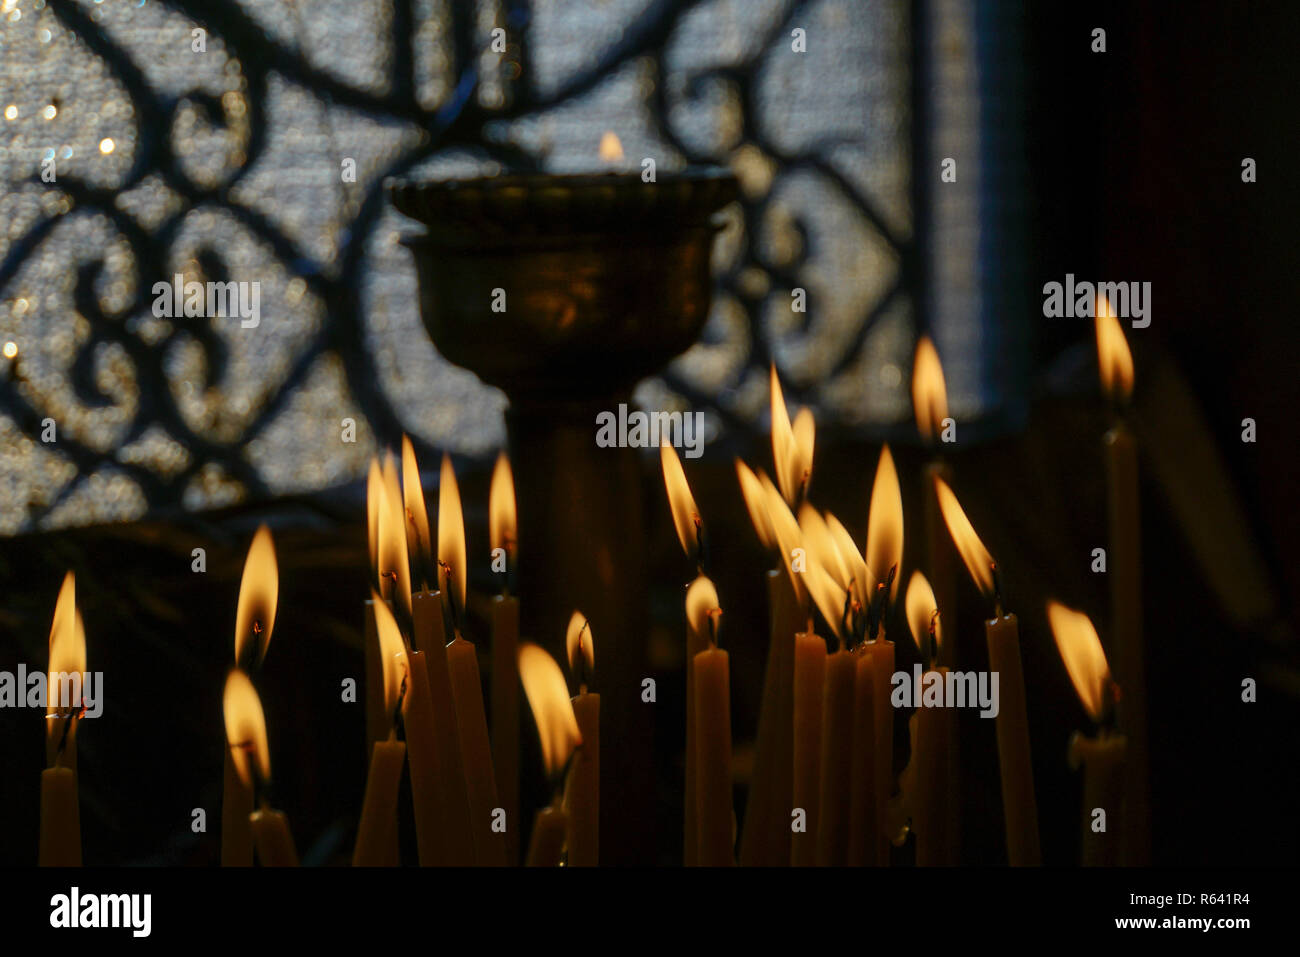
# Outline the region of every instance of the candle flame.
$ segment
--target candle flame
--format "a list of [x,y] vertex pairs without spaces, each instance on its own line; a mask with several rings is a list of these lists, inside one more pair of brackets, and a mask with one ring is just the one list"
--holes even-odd
[[662,469],[672,516],[678,538],[688,558],[697,562],[700,554],[702,519],[689,488],[682,466],[675,450],[670,443],[664,442],[660,448]]
[[621,163],[624,159],[624,151],[619,138],[613,131],[604,131],[599,144],[599,158],[607,164],[614,164]]
[[1095,322],[1099,369],[1102,392],[1109,399],[1116,402],[1125,402],[1131,396],[1134,380],[1134,368],[1132,356],[1118,319],[1105,296],[1098,295],[1096,301],[1096,318]]
[[956,497],[946,482],[936,475],[934,480],[940,508],[954,543],[976,585],[988,597],[995,598],[994,560],[977,535]]
[[581,744],[581,736],[563,675],[558,665],[547,652],[535,644],[525,642],[520,645],[517,655],[520,678],[539,733],[544,764],[548,777],[555,778],[565,767],[574,748]]
[[692,630],[709,638],[711,644],[716,644],[718,627],[720,622],[721,611],[715,586],[709,578],[703,575],[698,575],[687,588],[685,603],[686,616]]
[[236,668],[229,672],[225,685],[223,703],[227,739],[236,770],[246,786],[252,787],[255,771],[258,781],[265,783],[270,781],[270,756],[264,714],[260,699],[251,681],[243,671]]
[[278,595],[278,568],[272,536],[266,525],[260,525],[248,550],[239,592],[234,643],[235,663],[242,668],[260,666],[270,641],[276,614]]
[[367,477],[367,524],[369,557],[372,582],[379,582],[379,546],[378,542],[380,509],[383,496],[382,474],[377,457],[371,457]]
[[411,588],[405,513],[399,476],[395,458],[391,453],[386,453],[381,470],[378,518],[378,589],[383,596],[401,605],[409,618],[411,611]]
[[430,527],[418,464],[410,438],[404,434],[402,444],[402,496],[404,508],[404,523],[409,556],[414,559],[422,577],[421,586],[427,589],[430,585],[429,571],[432,566],[432,548]]
[[[937,605],[933,591],[927,578],[918,570],[913,571],[905,596],[905,611],[910,631],[918,648],[924,655],[937,651],[937,647],[942,643],[941,623],[937,613]],[[932,629],[936,647],[932,651],[928,649],[928,640]]]
[[777,544],[770,517],[767,510],[766,496],[760,479],[737,457],[735,465],[744,501],[752,524],[763,546],[770,550],[775,548]]
[[852,574],[847,564],[843,560],[825,518],[813,507],[805,501],[800,505],[797,519],[807,550],[832,578],[846,591],[850,586]]
[[[68,695],[81,686],[81,678],[86,669],[86,648],[84,624],[75,602],[75,577],[73,572],[67,571],[57,598],[49,640],[49,664],[46,687],[47,705],[47,718],[60,717],[79,714],[82,704],[80,700],[63,701],[61,692],[65,689]],[[64,683],[58,675],[78,675],[74,685]],[[52,721],[47,727],[47,735],[53,735],[60,732]]]
[[841,560],[850,572],[851,581],[846,584],[856,601],[865,607],[867,603],[868,589],[868,569],[864,558],[857,548],[850,534],[841,522],[832,514],[827,512],[825,516],[826,523]]
[[438,523],[438,558],[443,577],[442,588],[454,602],[453,609],[464,609],[467,595],[467,577],[465,533],[461,499],[450,456],[444,453],[441,466]]
[[503,449],[498,456],[491,479],[489,498],[489,536],[491,549],[503,548],[510,559],[514,559],[517,542],[517,524],[515,486],[508,456]]
[[1047,602],[1048,617],[1057,646],[1075,689],[1085,710],[1093,720],[1099,722],[1103,714],[1106,690],[1110,680],[1110,672],[1100,640],[1092,622],[1086,614],[1069,608],[1053,600]]
[[815,438],[815,420],[811,411],[805,408],[799,412],[792,427],[774,362],[770,368],[772,439],[776,479],[787,505],[793,509],[806,493],[810,482]]
[[[869,511],[865,556],[867,567],[876,581],[882,583],[887,580],[891,569],[901,567],[904,541],[903,513],[900,487],[897,473],[889,447],[886,443],[882,448],[873,485]],[[895,575],[889,597],[892,602],[896,597],[901,575]]]
[[942,366],[936,349],[929,336],[921,336],[915,349],[912,382],[912,391],[914,415],[919,432],[926,442],[932,442],[941,429],[943,420],[948,414],[946,386]]
[[794,567],[795,556],[803,552],[803,536],[797,521],[781,494],[767,477],[760,473],[759,477],[764,489],[768,515],[781,555],[781,563],[790,579],[800,608],[806,608],[808,599],[802,571]]
[[[566,636],[566,650],[571,672],[575,675],[591,675],[594,671],[594,642],[593,633],[588,620],[581,612],[575,610],[572,614],[567,627]],[[580,657],[585,670],[585,673],[580,666]]]
[[806,505],[801,511],[801,529],[805,529],[802,519],[809,519],[804,541],[807,557],[807,563],[803,576],[807,590],[814,603],[832,629],[837,639],[843,637],[845,621],[847,588],[841,585],[827,566],[826,561],[836,549],[823,520],[813,509]]
[[403,697],[408,665],[405,644],[393,613],[380,594],[372,589],[371,611],[374,616],[381,660],[386,714],[395,715]]

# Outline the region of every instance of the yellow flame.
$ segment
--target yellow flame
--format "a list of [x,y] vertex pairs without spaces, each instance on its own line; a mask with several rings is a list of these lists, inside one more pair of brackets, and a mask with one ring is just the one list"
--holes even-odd
[[548,777],[554,777],[564,768],[574,748],[581,744],[581,736],[563,675],[558,665],[547,652],[535,644],[525,642],[520,645],[517,655],[520,678],[539,733],[544,764]]
[[781,563],[790,579],[800,608],[806,608],[808,597],[802,572],[795,570],[792,563],[797,550],[803,550],[803,536],[797,521],[781,494],[766,476],[760,474],[759,478],[764,488],[768,514],[781,555]]
[[994,597],[993,558],[980,540],[954,494],[947,484],[936,475],[935,482],[939,505],[953,541],[975,583],[987,597]]
[[267,526],[263,525],[258,528],[248,550],[239,592],[234,643],[235,661],[238,666],[260,665],[265,656],[270,641],[275,619],[278,599],[278,568],[272,536]]
[[368,543],[372,582],[379,583],[379,517],[383,493],[383,483],[382,474],[377,457],[371,457],[367,478],[367,521]]
[[599,145],[599,159],[608,164],[621,163],[624,159],[624,152],[619,137],[612,131],[607,131],[602,135]]
[[912,384],[914,415],[919,432],[925,441],[931,442],[942,429],[942,420],[948,416],[946,387],[942,368],[938,354],[929,336],[922,336],[918,341],[915,351]]
[[868,520],[865,561],[876,582],[883,583],[888,577],[891,568],[898,567],[899,571],[890,590],[890,601],[895,600],[898,591],[904,542],[904,531],[901,492],[896,469],[889,448],[886,443],[882,448],[873,485]]
[[843,638],[844,625],[846,589],[841,586],[827,570],[822,560],[826,547],[833,547],[828,535],[824,543],[815,546],[810,543],[806,543],[808,550],[808,562],[803,575],[808,592],[816,606],[832,629],[837,638]]
[[846,562],[844,562],[827,523],[822,515],[808,503],[800,504],[797,518],[806,549],[833,579],[847,592],[853,576]]
[[409,616],[411,612],[411,588],[405,515],[400,481],[395,457],[390,452],[385,455],[381,471],[380,495],[378,520],[379,590],[382,595],[401,605]]
[[929,653],[929,637],[932,627],[937,646],[942,643],[941,623],[936,613],[937,605],[933,591],[926,577],[918,570],[914,570],[909,582],[905,597],[905,611],[910,631],[918,648],[924,653]]
[[675,450],[668,442],[660,446],[662,469],[674,525],[680,542],[688,558],[695,559],[699,556],[701,517],[689,488],[682,466]]
[[763,546],[769,550],[775,548],[777,544],[767,508],[765,492],[759,478],[738,457],[734,462],[740,484],[743,498],[752,524]]
[[227,738],[235,767],[245,785],[252,787],[253,779],[252,773],[255,766],[259,778],[263,783],[270,780],[270,755],[263,709],[257,692],[246,674],[236,668],[229,671],[224,690],[223,705]]
[[1069,608],[1053,600],[1047,602],[1048,617],[1057,646],[1076,691],[1086,711],[1094,721],[1100,721],[1103,712],[1105,689],[1110,680],[1110,672],[1100,640],[1093,624],[1086,614]]
[[493,550],[503,548],[509,558],[514,559],[517,542],[517,527],[515,485],[508,456],[504,450],[499,453],[492,475],[489,498],[489,532],[490,546]]
[[403,686],[406,682],[408,665],[405,644],[391,609],[378,593],[372,589],[371,609],[375,619],[382,668],[385,708],[385,714],[394,715],[403,695]]
[[795,424],[792,428],[776,369],[773,363],[770,368],[772,439],[776,479],[786,503],[793,509],[805,494],[810,481],[815,437],[815,421],[810,410],[804,408],[796,416]]
[[1134,379],[1134,367],[1131,353],[1119,322],[1105,295],[1098,295],[1096,301],[1096,334],[1099,368],[1102,392],[1108,399],[1125,402],[1131,395]]
[[[402,444],[402,493],[404,509],[404,522],[409,556],[414,558],[421,571],[429,569],[432,563],[431,532],[418,464],[410,438],[404,434]],[[420,584],[427,589],[431,583],[423,580]]]
[[857,548],[850,534],[840,521],[833,514],[826,512],[825,519],[830,533],[841,560],[850,572],[851,580],[846,586],[863,606],[867,605],[868,585],[868,569],[864,558]]
[[[56,678],[61,674],[83,674],[86,670],[86,648],[84,624],[76,607],[74,574],[70,571],[65,574],[56,602],[49,640],[49,665],[47,677],[47,716],[61,716],[80,712],[81,701],[71,701],[64,707],[60,693],[63,683]],[[55,726],[51,723],[47,728],[47,733],[56,733]]]
[[717,593],[713,582],[705,575],[698,575],[687,588],[685,606],[688,623],[695,632],[709,637],[711,642],[716,642],[716,631],[721,613]]
[[571,672],[575,675],[581,674],[578,662],[580,654],[585,665],[585,675],[589,677],[594,671],[594,639],[592,630],[586,616],[575,610],[572,614],[566,630],[566,650]]
[[444,453],[441,468],[439,495],[438,534],[438,555],[442,568],[443,588],[449,589],[457,608],[464,609],[467,592],[466,543],[461,499],[450,456]]

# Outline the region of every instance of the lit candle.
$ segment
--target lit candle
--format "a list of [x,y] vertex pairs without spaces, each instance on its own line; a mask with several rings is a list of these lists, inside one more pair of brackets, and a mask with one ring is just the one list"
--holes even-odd
[[744,827],[741,837],[740,861],[743,866],[788,866],[790,859],[790,832],[789,810],[792,806],[793,726],[793,668],[795,635],[807,618],[800,610],[795,591],[782,560],[768,513],[763,483],[769,480],[755,476],[740,460],[735,463],[745,503],[762,544],[776,555],[776,567],[766,573],[769,615],[769,646],[760,708],[754,764],[747,801]]
[[[688,615],[685,663],[686,669],[686,737],[684,751],[685,774],[683,804],[683,866],[692,866],[697,863],[699,840],[697,825],[697,724],[693,661],[697,655],[709,647],[709,634],[693,625]],[[689,560],[702,570],[705,544],[702,518],[693,498],[678,456],[672,446],[666,443],[660,447],[662,470],[675,529],[680,543]]]
[[[278,571],[272,535],[264,524],[255,533],[247,554],[239,591],[234,642],[234,664],[246,673],[255,673],[260,667],[266,653],[274,626],[278,597]],[[238,774],[229,747],[224,754],[221,861],[223,866],[251,866],[253,862],[253,838],[248,817],[254,811],[252,791]]]
[[1038,823],[1027,719],[1025,686],[1019,648],[1018,621],[1014,614],[1004,614],[997,564],[978,537],[952,491],[940,478],[935,481],[940,506],[954,543],[971,576],[986,597],[994,602],[994,617],[984,621],[991,669],[999,678],[999,711],[995,719],[1008,854],[1011,866],[1036,866],[1041,863]]
[[440,479],[438,525],[438,562],[442,577],[442,593],[447,612],[453,625],[454,639],[445,649],[464,765],[476,864],[480,866],[503,866],[506,862],[505,834],[493,825],[498,802],[476,647],[465,639],[461,627],[467,592],[466,548],[461,501],[450,457],[444,454]]
[[[945,700],[940,707],[924,706],[924,698],[915,702],[916,709],[911,720],[912,753],[908,768],[909,786],[904,789],[911,812],[912,829],[916,840],[916,862],[918,866],[936,866],[951,862],[947,850],[949,839],[947,806],[952,797],[952,783],[948,776],[948,750],[950,746],[952,721],[955,713],[952,703]],[[923,661],[922,690],[937,681],[944,688],[949,668],[937,665],[942,647],[940,613],[928,582],[920,571],[913,571],[905,597],[905,609],[909,628]]]
[[816,860],[816,819],[819,808],[822,702],[825,674],[826,644],[813,630],[808,610],[810,598],[804,577],[808,563],[802,530],[779,491],[770,484],[764,484],[764,490],[769,520],[800,610],[803,630],[795,635],[792,668],[791,770],[790,808],[784,812],[790,833],[790,865],[811,866]]
[[1142,625],[1140,566],[1140,518],[1136,440],[1120,414],[1131,397],[1134,380],[1134,363],[1118,320],[1105,297],[1098,296],[1095,325],[1102,390],[1116,410],[1116,422],[1104,437],[1107,476],[1109,537],[1108,574],[1111,590],[1113,643],[1121,686],[1126,694],[1120,716],[1125,733],[1128,751],[1125,771],[1126,825],[1123,835],[1123,862],[1131,867],[1147,865],[1150,857],[1147,706],[1145,696],[1145,649]]
[[874,746],[873,750],[877,829],[877,860],[882,865],[888,865],[892,830],[887,819],[890,799],[894,788],[893,756],[894,736],[894,711],[891,701],[891,681],[895,667],[895,645],[887,638],[887,620],[898,589],[898,570],[901,566],[904,542],[904,532],[901,490],[891,452],[887,444],[882,447],[872,488],[865,553],[866,566],[877,579],[871,583],[872,610],[869,616],[867,653],[871,656]]
[[823,671],[820,762],[818,771],[815,862],[823,866],[843,866],[847,861],[850,826],[854,689],[856,664],[854,655],[845,644],[847,593],[842,583],[847,579],[838,570],[839,582],[821,562],[825,559],[840,570],[837,552],[825,523],[814,509],[805,503],[801,508],[799,520],[807,551],[808,564],[804,576],[806,586],[817,607],[832,630],[837,650],[827,656],[822,643]]
[[696,861],[700,866],[730,866],[735,863],[731,765],[732,746],[730,722],[729,655],[716,646],[721,611],[713,584],[707,577],[699,576],[687,590],[686,612],[693,631],[707,634],[709,645],[690,662],[694,677],[696,732],[696,811],[698,846]]
[[[436,579],[430,541],[430,530],[417,461],[408,441],[404,443],[402,489],[408,550],[414,558],[421,587],[411,596],[413,647],[408,653],[408,687],[402,702],[419,857],[423,866],[468,866],[474,863],[475,855],[460,739],[445,645],[445,636],[440,593],[428,587]],[[385,525],[399,514],[397,509],[388,505],[381,512]],[[394,545],[392,561],[397,561],[400,554]]]
[[[508,457],[503,450],[498,457],[491,481],[489,501],[489,538],[492,551],[492,567],[499,572],[503,586],[501,595],[494,596],[491,605],[492,658],[491,693],[493,753],[499,796],[507,818],[506,843],[509,863],[518,864],[519,754],[519,705],[517,659],[519,635],[519,601],[510,594],[510,584],[517,562],[516,504],[513,479]],[[498,570],[498,558],[503,565]]]
[[[397,801],[402,772],[406,757],[406,744],[396,738],[396,725],[392,723],[388,738],[375,743],[372,750],[362,809],[352,862],[354,866],[384,866],[398,863]],[[406,648],[388,605],[375,593],[371,605],[377,618],[375,630],[380,644],[386,709],[394,722],[400,712],[404,690],[408,686]]]
[[535,644],[525,642],[520,645],[518,653],[518,671],[538,732],[544,767],[556,795],[551,805],[539,811],[536,816],[526,862],[528,866],[554,867],[560,863],[567,827],[567,817],[561,803],[560,789],[566,770],[575,749],[583,742],[562,672],[551,656]]
[[[922,483],[923,518],[926,548],[924,559],[938,610],[951,624],[956,622],[956,560],[937,500],[934,483],[936,477],[952,485],[952,470],[939,451],[950,437],[944,432],[948,411],[946,388],[941,362],[933,343],[928,336],[921,336],[915,350],[912,384],[914,416],[922,441],[934,451],[933,459],[923,468]],[[959,863],[961,802],[947,801],[946,844],[949,864]],[[950,781],[960,781],[958,723],[954,715],[948,726],[948,766],[945,773]],[[939,649],[939,664],[952,668],[959,668],[956,635],[951,626]],[[950,439],[955,440],[955,430]]]
[[582,742],[574,753],[567,780],[564,806],[567,816],[568,865],[573,866],[595,866],[599,864],[600,695],[588,692],[588,681],[594,673],[594,639],[588,620],[576,610],[570,618],[566,635],[566,650],[571,671],[579,687],[579,693],[571,701]]
[[1070,767],[1082,767],[1084,775],[1082,849],[1082,861],[1085,866],[1114,866],[1120,862],[1117,835],[1125,833],[1120,816],[1123,775],[1126,753],[1126,737],[1113,731],[1114,705],[1119,694],[1111,679],[1103,649],[1092,622],[1085,614],[1069,609],[1055,601],[1048,601],[1047,612],[1055,640],[1072,682],[1088,716],[1100,730],[1096,738],[1077,733],[1071,739],[1068,752]]
[[70,571],[65,575],[56,604],[49,642],[49,666],[46,685],[46,738],[47,766],[41,776],[38,864],[43,867],[80,867],[82,863],[78,785],[76,767],[76,729],[83,707],[82,681],[85,677],[86,653],[84,626],[75,602],[75,577]]
[[270,756],[263,710],[257,693],[247,675],[236,667],[228,674],[223,699],[227,738],[240,778],[256,796],[261,795],[261,807],[250,815],[249,820],[258,859],[264,867],[298,866],[298,858],[285,814],[270,807],[266,792],[271,782]]

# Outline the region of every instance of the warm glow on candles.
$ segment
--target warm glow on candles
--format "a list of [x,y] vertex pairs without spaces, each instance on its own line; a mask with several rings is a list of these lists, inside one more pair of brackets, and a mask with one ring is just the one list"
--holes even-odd
[[565,680],[557,663],[545,650],[533,643],[522,643],[517,654],[520,678],[539,733],[544,767],[548,777],[554,781],[567,764],[574,749],[582,742]]
[[406,647],[395,619],[388,605],[372,590],[372,606],[380,650],[384,693],[385,714],[395,718],[407,686],[407,666]]
[[604,131],[599,144],[599,157],[605,164],[618,164],[624,160],[624,151],[618,136],[613,131]]
[[580,611],[574,611],[567,626],[566,637],[566,652],[571,672],[584,690],[594,670],[594,640],[588,619]]
[[255,780],[263,786],[270,780],[270,755],[263,709],[258,695],[251,681],[245,673],[238,669],[233,669],[228,673],[223,696],[223,705],[227,737],[235,767],[245,786],[252,787]]
[[977,535],[956,497],[946,482],[936,476],[935,485],[941,510],[951,536],[969,572],[977,585],[987,598],[995,598],[994,560]]
[[264,524],[258,528],[249,549],[242,576],[238,600],[234,644],[235,662],[240,667],[248,670],[261,665],[270,641],[276,614],[278,595],[278,571],[273,539],[268,528]]
[[[901,566],[904,538],[902,499],[897,473],[888,445],[882,447],[873,486],[869,512],[865,558],[867,566],[877,583],[887,582],[891,570]],[[899,575],[895,575],[888,598],[892,601],[897,595]]]
[[445,601],[450,602],[452,626],[459,629],[467,593],[466,547],[463,515],[459,491],[450,457],[444,453],[441,468],[439,494],[438,533],[438,561],[440,569],[440,582]]
[[489,538],[491,550],[504,549],[509,563],[514,562],[517,541],[516,497],[512,472],[508,456],[503,450],[497,458],[491,480],[489,498]]
[[941,626],[934,594],[926,577],[918,570],[913,570],[905,596],[905,610],[910,632],[923,657],[927,660],[936,659],[942,640]]
[[928,443],[933,441],[943,427],[942,422],[948,415],[946,387],[940,359],[932,341],[928,336],[922,336],[918,341],[915,351],[912,379],[912,395],[915,421],[922,438]]
[[1121,405],[1130,398],[1134,381],[1134,368],[1132,356],[1118,319],[1105,296],[1099,295],[1096,301],[1096,318],[1095,322],[1099,369],[1102,392],[1109,400]]
[[735,464],[744,502],[755,531],[764,547],[770,550],[776,548],[777,544],[766,502],[766,495],[762,482],[746,464],[737,458]]
[[793,509],[806,494],[810,483],[815,437],[815,420],[811,411],[806,408],[799,412],[792,427],[775,365],[771,364],[770,373],[772,439],[776,480],[786,503]]
[[403,435],[402,450],[402,492],[404,519],[408,552],[418,570],[422,590],[427,590],[436,578],[432,570],[432,549],[430,528],[418,465],[412,444],[408,436]]
[[678,538],[688,558],[699,563],[701,555],[702,537],[702,519],[698,508],[691,493],[680,461],[674,448],[666,442],[660,447],[662,469],[673,520]]
[[387,453],[382,467],[379,491],[377,547],[378,590],[384,598],[400,603],[408,617],[411,613],[411,593],[406,531],[401,488],[396,462],[392,454]]
[[1047,602],[1048,617],[1057,646],[1081,703],[1094,722],[1100,723],[1104,714],[1107,694],[1111,681],[1110,672],[1100,640],[1092,622],[1086,614],[1069,608],[1053,600]]

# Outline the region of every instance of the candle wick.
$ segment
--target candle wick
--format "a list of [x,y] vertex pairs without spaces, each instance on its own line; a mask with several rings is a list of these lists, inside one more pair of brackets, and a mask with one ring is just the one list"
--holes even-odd
[[718,642],[718,634],[720,626],[720,620],[723,613],[721,609],[715,607],[708,612],[708,618],[710,626],[710,641],[712,646],[716,649]]

